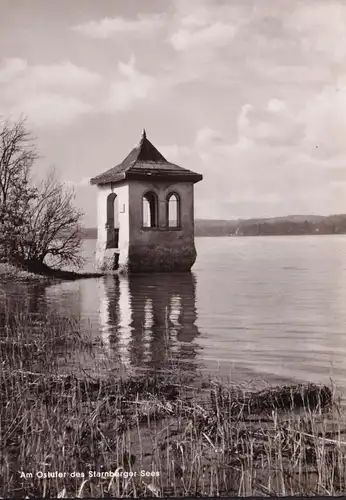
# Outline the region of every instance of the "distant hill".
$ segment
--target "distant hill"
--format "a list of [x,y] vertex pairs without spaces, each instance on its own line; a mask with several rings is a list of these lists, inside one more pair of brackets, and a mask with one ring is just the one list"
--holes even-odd
[[[346,234],[346,214],[325,216],[313,215],[306,216],[304,215],[293,215],[282,217],[255,219],[222,220],[204,219],[195,219],[195,234],[197,237],[220,236],[247,236],[270,235],[293,235],[316,234]],[[97,228],[84,228],[83,232],[86,239],[95,239],[97,236]]]
[[311,234],[346,234],[346,214],[341,215],[321,216],[315,215],[311,216],[297,215],[293,215],[282,217],[255,219],[223,220],[195,220],[195,232],[196,236],[246,236],[269,235],[288,235]]

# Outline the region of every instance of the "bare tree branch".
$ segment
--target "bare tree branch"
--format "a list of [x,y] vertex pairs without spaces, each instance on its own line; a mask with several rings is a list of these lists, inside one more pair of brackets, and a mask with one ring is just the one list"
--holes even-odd
[[13,124],[5,121],[0,132],[0,258],[8,258],[21,263],[32,263],[36,265],[45,265],[54,263],[55,267],[69,265],[80,266],[83,261],[80,255],[80,248],[82,243],[81,222],[83,213],[74,207],[75,193],[58,180],[55,169],[51,169],[46,177],[37,188],[32,185],[29,176],[33,164],[38,157],[37,151],[32,138],[26,128],[26,120],[21,120]]

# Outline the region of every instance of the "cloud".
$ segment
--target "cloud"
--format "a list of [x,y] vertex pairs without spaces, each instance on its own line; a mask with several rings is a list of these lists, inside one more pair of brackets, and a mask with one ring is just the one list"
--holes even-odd
[[257,75],[264,79],[268,86],[272,81],[274,85],[280,84],[287,85],[291,84],[298,85],[308,85],[310,90],[312,84],[324,83],[333,76],[331,70],[328,65],[322,64],[314,65],[310,62],[306,62],[299,64],[283,64],[275,60],[271,61],[268,57],[262,55],[250,61],[249,64],[256,74]]
[[314,1],[298,3],[290,15],[286,17],[285,22],[286,26],[294,32],[298,33],[301,47],[306,54],[311,58],[314,53],[326,56],[328,62],[342,63],[346,56],[346,5],[341,2],[330,0],[321,2]]
[[29,65],[25,60],[18,58],[5,60],[0,70],[0,84],[1,88],[0,103],[2,110],[14,118],[20,115],[26,115],[30,121],[37,126],[66,125],[82,116],[93,112],[108,113],[120,112],[130,109],[133,104],[146,98],[155,87],[156,79],[152,76],[142,72],[137,68],[136,60],[133,55],[128,62],[119,61],[115,75],[108,78],[90,70],[76,65],[69,61],[45,65]]
[[163,155],[168,161],[175,162],[180,162],[183,164],[185,159],[188,158],[191,153],[191,149],[187,146],[185,146],[174,144],[170,144],[172,145],[166,145],[158,146],[157,148]]
[[27,61],[19,58],[14,58],[10,59],[5,59],[2,69],[0,69],[0,83],[11,83],[12,88],[15,87],[18,91],[20,90],[24,93],[33,89],[52,88],[63,90],[75,90],[79,91],[93,87],[101,83],[102,79],[101,75],[76,65],[68,61],[63,61],[55,64],[39,65],[28,65]]
[[257,108],[250,104],[244,104],[240,111],[237,119],[238,141],[244,148],[244,144],[255,143],[264,143],[271,147],[276,146],[284,146],[291,147],[300,141],[302,133],[302,126],[298,121],[294,113],[288,109],[287,104],[282,100],[274,98],[268,101],[267,105],[260,108]]
[[152,76],[141,72],[136,68],[136,61],[133,55],[128,63],[120,62],[118,64],[118,73],[117,75],[111,84],[108,98],[105,104],[104,111],[109,112],[123,111],[128,109],[137,101],[146,98],[154,88],[157,80]]
[[0,72],[0,83],[1,87],[0,104],[3,110],[14,119],[24,114],[35,126],[66,125],[80,116],[91,112],[93,107],[89,100],[89,93],[94,91],[102,84],[103,78],[98,74],[67,61],[59,63],[44,65],[30,65],[24,60],[19,58],[5,59]]
[[236,122],[237,122],[238,134],[243,135],[244,131],[246,131],[248,128],[250,124],[249,115],[250,113],[254,108],[252,104],[247,103],[247,104],[242,105],[240,112],[238,115]]
[[216,5],[211,2],[196,2],[191,0],[188,2],[183,2],[179,1],[175,2],[175,10],[172,22],[172,31],[168,39],[168,41],[176,51],[193,50],[193,51],[204,50],[212,51],[219,48],[226,46],[232,42],[241,26],[246,22],[246,15],[244,15],[244,9],[239,8],[236,4],[230,5]]
[[[166,61],[165,66],[170,66],[171,82],[171,87],[183,83],[198,80],[218,85],[225,85],[225,82],[230,82],[233,74],[238,71],[237,67],[229,65],[227,54],[236,49],[239,34],[242,28],[248,21],[248,14],[247,9],[234,3],[224,5],[203,0],[199,1],[175,1],[173,10],[168,27],[168,35],[165,40],[169,48],[173,49],[173,55]],[[226,56],[225,60],[222,55]]]
[[213,129],[207,126],[204,126],[197,131],[194,143],[194,147],[198,154],[200,158],[207,162],[211,160],[215,150],[216,150],[224,144],[224,137],[220,132]]
[[303,125],[305,138],[306,143],[314,149],[318,148],[321,155],[323,151],[328,155],[336,155],[343,151],[346,161],[346,145],[345,141],[346,119],[346,76],[338,79],[335,85],[327,85],[318,93],[311,96],[306,105],[299,114],[298,119]]
[[271,98],[267,105],[267,110],[273,113],[275,113],[287,110],[287,106],[286,106],[285,102],[279,99],[273,98],[272,100]]
[[44,65],[36,65],[31,68],[26,78],[26,84],[32,85],[47,86],[61,89],[74,90],[79,91],[97,86],[102,82],[102,76],[99,74],[82,67],[76,65],[68,61],[64,61],[58,64]]
[[[346,144],[342,150],[341,130],[345,130],[346,100],[344,92],[336,94],[329,87],[311,97],[298,115],[282,99],[272,98],[261,106],[245,103],[240,107],[236,121],[236,136],[235,140],[226,134],[209,127],[204,127],[196,131],[195,140],[191,148],[190,167],[204,174],[204,182],[196,188],[201,199],[214,199],[213,217],[242,217],[265,216],[292,212],[292,205],[296,212],[311,213],[311,207],[320,207],[321,212],[341,211],[337,208],[346,179],[344,167],[346,159]],[[331,124],[331,135],[340,130],[335,139],[340,147],[339,154],[335,144],[329,151],[330,155],[321,152],[322,145],[317,150],[313,141],[318,138],[324,139],[330,135],[328,129]],[[208,211],[200,203],[199,216],[208,216]]]
[[25,71],[27,67],[27,62],[20,58],[5,58],[0,68],[0,83],[6,83],[10,82]]
[[73,97],[67,97],[52,93],[43,93],[25,98],[24,98],[17,104],[12,107],[10,111],[10,115],[13,119],[17,119],[22,115],[27,116],[30,123],[36,126],[67,125],[80,116],[85,115],[93,111],[93,109],[91,105]]
[[95,21],[90,21],[87,23],[73,27],[74,30],[86,36],[93,38],[105,39],[112,38],[120,34],[130,34],[152,36],[163,26],[164,18],[162,15],[156,14],[158,15],[138,15],[136,19],[127,19],[119,17],[107,18]]
[[232,41],[236,33],[237,27],[232,25],[227,24],[220,22],[218,22],[205,27],[190,25],[190,29],[181,29],[175,33],[170,37],[170,41],[175,50],[182,51],[195,47],[208,46],[221,47],[226,45]]
[[223,141],[223,137],[221,133],[209,127],[203,127],[197,131],[195,142],[196,142],[196,145],[202,145],[221,142]]

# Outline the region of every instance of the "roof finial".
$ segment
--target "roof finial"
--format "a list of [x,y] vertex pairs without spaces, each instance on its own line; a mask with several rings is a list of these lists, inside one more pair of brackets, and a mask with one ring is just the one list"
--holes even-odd
[[142,132],[141,139],[142,140],[146,139],[146,132],[144,128],[143,128]]

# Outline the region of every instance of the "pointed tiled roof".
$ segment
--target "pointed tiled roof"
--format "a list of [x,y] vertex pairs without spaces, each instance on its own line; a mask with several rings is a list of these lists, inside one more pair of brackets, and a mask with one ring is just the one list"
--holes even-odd
[[123,181],[127,179],[139,180],[158,179],[169,179],[175,181],[182,181],[199,182],[203,178],[201,174],[196,173],[172,163],[168,162],[158,150],[153,145],[147,138],[145,130],[143,129],[142,135],[139,143],[120,164],[95,177],[90,180],[91,184],[99,185],[115,183]]

